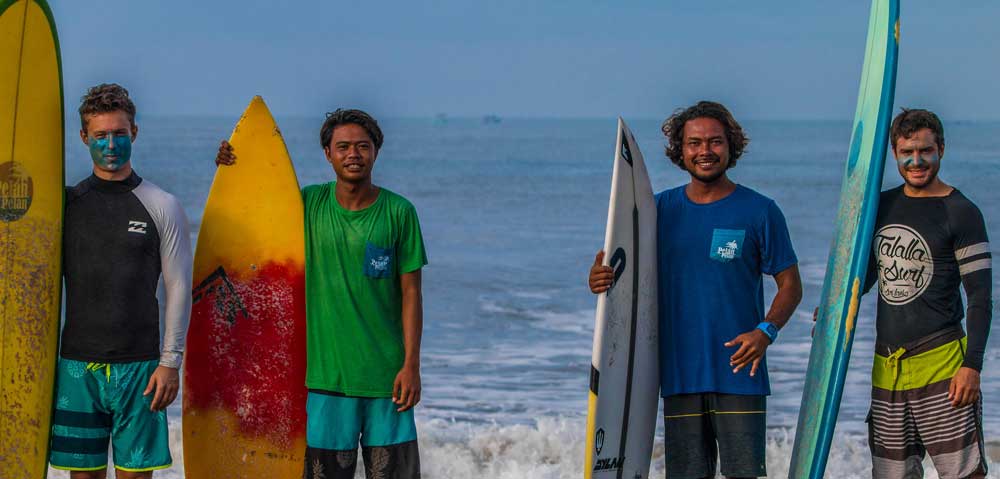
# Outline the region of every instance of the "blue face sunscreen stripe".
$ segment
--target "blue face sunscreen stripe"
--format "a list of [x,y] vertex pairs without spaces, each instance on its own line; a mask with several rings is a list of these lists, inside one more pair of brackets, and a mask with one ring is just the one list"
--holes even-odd
[[923,167],[932,167],[938,165],[940,161],[940,156],[936,153],[925,155],[917,155],[895,159],[899,166],[904,169],[914,166]]
[[[116,135],[112,132],[108,132],[105,137],[100,139],[91,137],[88,144],[92,160],[97,165],[103,168],[114,171],[119,169],[130,160],[131,150],[131,138],[127,135]],[[114,159],[106,158],[113,155]]]

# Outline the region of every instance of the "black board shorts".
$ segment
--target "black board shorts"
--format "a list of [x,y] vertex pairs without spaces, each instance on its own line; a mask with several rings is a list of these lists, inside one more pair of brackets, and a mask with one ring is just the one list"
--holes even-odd
[[665,450],[666,474],[668,478],[694,478],[715,477],[717,467],[721,465],[721,475],[729,477],[766,477],[765,448],[766,397],[758,395],[739,395],[715,393],[699,393],[668,396],[664,398]]

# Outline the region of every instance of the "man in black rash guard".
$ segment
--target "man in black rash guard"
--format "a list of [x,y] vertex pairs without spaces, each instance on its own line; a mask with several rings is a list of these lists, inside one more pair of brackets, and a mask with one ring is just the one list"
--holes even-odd
[[[893,121],[890,134],[893,152],[904,184],[881,194],[865,292],[878,283],[876,355],[872,371],[873,388],[868,423],[874,478],[900,478],[923,477],[922,458],[929,453],[941,478],[986,477],[980,389],[980,376],[991,319],[991,255],[984,219],[978,208],[957,189],[944,183],[938,176],[945,145],[943,127],[937,116],[928,110],[904,110]],[[964,315],[959,285],[964,286],[969,304]],[[960,322],[966,316],[967,338]]]
[[[137,134],[134,105],[122,86],[103,84],[89,89],[79,109],[82,126],[80,137],[90,150],[94,174],[66,191],[63,242],[63,266],[66,289],[66,309],[56,384],[56,406],[53,418],[50,463],[54,468],[70,470],[72,479],[103,479],[107,475],[108,443],[112,445],[116,476],[120,479],[150,478],[153,471],[171,466],[165,409],[177,396],[185,335],[190,314],[192,261],[188,222],[176,198],[138,176],[131,168],[131,145]],[[161,346],[159,308],[156,293],[161,273],[165,288],[164,334]]]

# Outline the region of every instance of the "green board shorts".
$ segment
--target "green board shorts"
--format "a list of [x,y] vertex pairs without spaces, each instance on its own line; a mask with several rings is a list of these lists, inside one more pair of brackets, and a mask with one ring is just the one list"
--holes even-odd
[[144,472],[171,467],[166,411],[149,411],[154,394],[142,396],[150,377],[159,364],[157,360],[107,364],[86,362],[60,358],[57,369],[56,388],[56,402],[53,420],[49,462],[54,469],[78,471],[104,470],[107,466],[109,440],[112,446],[114,464],[117,469],[129,472]]
[[357,449],[360,442],[367,477],[381,477],[397,479],[420,478],[420,470],[416,431],[413,409],[401,412],[396,411],[400,407],[387,397],[373,398],[348,396],[328,391],[310,390],[307,399],[307,441],[305,477],[318,477],[321,472],[326,479],[349,479],[355,476]]

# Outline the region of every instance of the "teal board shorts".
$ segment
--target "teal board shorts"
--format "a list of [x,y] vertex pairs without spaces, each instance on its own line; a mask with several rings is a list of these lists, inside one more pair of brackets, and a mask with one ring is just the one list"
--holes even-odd
[[166,411],[149,411],[154,394],[142,396],[150,377],[158,366],[157,360],[107,364],[86,362],[60,358],[57,370],[56,387],[56,402],[53,420],[49,462],[54,469],[78,471],[106,470],[107,464],[109,440],[112,446],[114,464],[117,469],[129,472],[144,472],[171,467]]
[[389,398],[354,397],[326,391],[310,390],[307,399],[307,428],[306,477],[318,477],[319,472],[328,479],[354,478],[357,458],[357,449],[360,442],[367,477],[382,477],[394,479],[420,478],[419,456],[413,409],[398,413],[399,406]]

